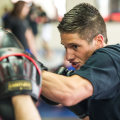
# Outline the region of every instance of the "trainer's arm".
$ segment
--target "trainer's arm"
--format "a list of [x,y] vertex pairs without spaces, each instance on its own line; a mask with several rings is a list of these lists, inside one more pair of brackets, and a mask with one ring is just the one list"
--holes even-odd
[[92,96],[93,92],[93,87],[92,85],[88,80],[81,77],[77,75],[74,75],[70,77],[65,76],[61,75],[60,75],[46,71],[42,71],[42,95],[48,98],[49,98],[49,99],[62,104],[65,106],[71,106],[76,104],[88,97]]
[[15,116],[16,120],[41,120],[39,113],[33,102],[31,98],[31,96],[27,95],[19,95],[12,97],[12,101],[15,113]]

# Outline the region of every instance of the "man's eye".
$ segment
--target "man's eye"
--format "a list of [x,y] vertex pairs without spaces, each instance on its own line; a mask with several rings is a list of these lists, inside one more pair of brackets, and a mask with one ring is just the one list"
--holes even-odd
[[77,45],[73,45],[72,48],[76,50],[78,47]]

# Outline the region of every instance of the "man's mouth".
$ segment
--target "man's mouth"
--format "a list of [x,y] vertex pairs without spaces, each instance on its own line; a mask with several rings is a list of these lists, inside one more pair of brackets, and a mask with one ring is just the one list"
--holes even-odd
[[80,67],[81,66],[77,63],[72,63],[72,65],[75,69],[79,69]]

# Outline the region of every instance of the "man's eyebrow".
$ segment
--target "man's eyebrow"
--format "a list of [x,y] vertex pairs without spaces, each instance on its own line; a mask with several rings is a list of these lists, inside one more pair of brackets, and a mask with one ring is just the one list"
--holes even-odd
[[67,45],[79,45],[76,43],[70,43]]

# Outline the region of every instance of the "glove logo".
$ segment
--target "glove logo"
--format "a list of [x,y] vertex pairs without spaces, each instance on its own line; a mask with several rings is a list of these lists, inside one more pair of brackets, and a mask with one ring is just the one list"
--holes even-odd
[[18,80],[20,81],[14,81],[8,82],[8,89],[9,91],[18,90],[32,90],[32,87],[31,82],[23,80],[24,81]]

